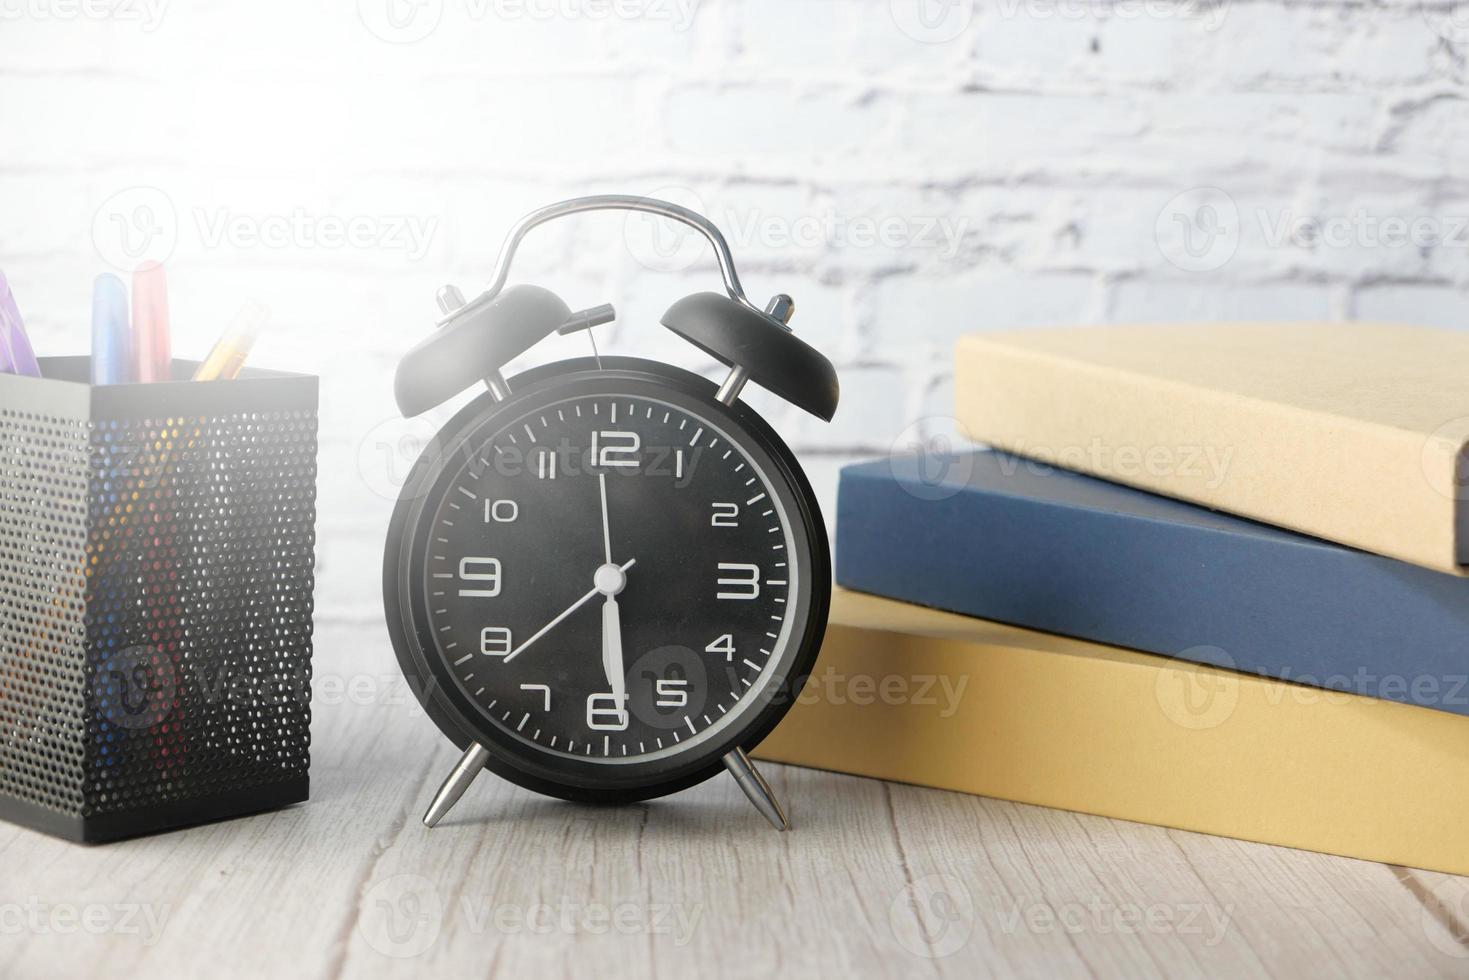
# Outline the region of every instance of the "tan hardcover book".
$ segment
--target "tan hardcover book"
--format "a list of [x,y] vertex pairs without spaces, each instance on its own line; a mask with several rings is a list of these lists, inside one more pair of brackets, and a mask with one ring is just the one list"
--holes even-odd
[[1469,837],[1462,824],[1469,807],[1469,717],[1208,667],[838,590],[820,660],[797,704],[755,753],[765,759],[1341,855],[1460,874],[1469,873]]
[[961,338],[956,349],[956,415],[975,439],[1005,450],[1446,572],[1465,574],[1469,555],[1469,332],[1394,325],[1347,323],[1106,326],[973,334]]

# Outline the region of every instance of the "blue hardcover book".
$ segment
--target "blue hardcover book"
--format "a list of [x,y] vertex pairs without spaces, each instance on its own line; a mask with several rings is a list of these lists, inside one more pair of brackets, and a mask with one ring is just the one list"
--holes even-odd
[[836,581],[844,587],[941,609],[1334,690],[1340,690],[1469,715],[1469,580],[1362,552],[991,450],[940,456],[903,457],[847,466],[840,475],[836,540]]

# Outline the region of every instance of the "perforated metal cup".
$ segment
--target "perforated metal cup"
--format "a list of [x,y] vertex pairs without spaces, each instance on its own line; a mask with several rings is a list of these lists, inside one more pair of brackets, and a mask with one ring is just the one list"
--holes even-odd
[[44,379],[0,375],[0,817],[69,839],[98,842],[305,801],[308,788],[318,384],[314,377],[252,369],[235,381],[188,383],[194,363],[175,361],[173,383],[91,387],[86,357],[41,359]]

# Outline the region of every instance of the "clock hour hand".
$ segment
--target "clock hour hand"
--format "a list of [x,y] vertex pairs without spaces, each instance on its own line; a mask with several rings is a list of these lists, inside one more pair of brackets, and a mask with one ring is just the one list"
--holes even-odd
[[[617,707],[621,710],[626,696],[625,669],[623,655],[619,606],[614,593],[606,593],[603,609],[602,654],[603,666],[611,691],[615,698]],[[615,566],[604,566],[604,568],[615,568]]]

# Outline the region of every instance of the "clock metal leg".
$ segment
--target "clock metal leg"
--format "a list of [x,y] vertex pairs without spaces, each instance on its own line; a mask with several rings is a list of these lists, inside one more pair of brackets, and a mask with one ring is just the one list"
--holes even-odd
[[749,800],[779,832],[789,830],[790,825],[782,808],[768,784],[755,767],[743,749],[738,748],[724,756],[723,762]]
[[480,744],[474,743],[465,753],[439,789],[423,819],[424,826],[434,828],[463,795],[488,760],[489,754]]

